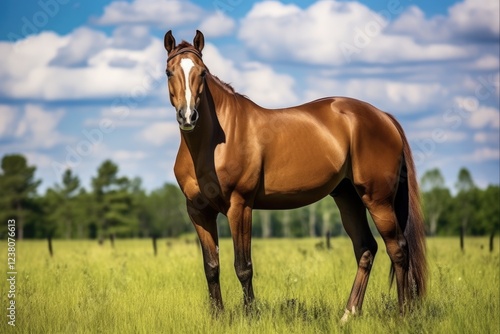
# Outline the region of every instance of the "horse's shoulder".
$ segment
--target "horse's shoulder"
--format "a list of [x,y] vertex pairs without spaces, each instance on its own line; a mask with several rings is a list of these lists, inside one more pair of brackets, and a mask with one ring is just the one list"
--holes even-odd
[[177,157],[174,164],[174,174],[179,186],[183,192],[187,196],[185,197],[191,198],[197,194],[195,193],[199,193],[199,188],[196,181],[195,174],[194,165],[188,151],[188,154],[182,150],[179,150]]

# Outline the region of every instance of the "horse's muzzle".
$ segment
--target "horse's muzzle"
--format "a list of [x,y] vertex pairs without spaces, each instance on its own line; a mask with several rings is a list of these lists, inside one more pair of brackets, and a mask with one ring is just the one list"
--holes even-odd
[[193,109],[188,112],[188,110],[182,110],[182,109],[177,112],[177,120],[182,131],[192,131],[194,128],[198,119],[199,119],[199,114],[197,110]]

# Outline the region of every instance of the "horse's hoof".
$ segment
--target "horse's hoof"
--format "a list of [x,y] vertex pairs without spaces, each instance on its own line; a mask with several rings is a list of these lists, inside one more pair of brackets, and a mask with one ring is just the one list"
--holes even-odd
[[355,306],[353,306],[351,310],[346,309],[344,314],[340,320],[340,325],[343,326],[349,322],[357,313],[356,312]]

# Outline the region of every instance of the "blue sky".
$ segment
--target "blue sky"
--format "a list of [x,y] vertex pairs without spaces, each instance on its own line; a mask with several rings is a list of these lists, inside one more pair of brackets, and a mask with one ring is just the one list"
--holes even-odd
[[439,167],[451,189],[461,166],[469,168],[478,186],[499,183],[499,5],[497,0],[431,1],[394,0],[380,1],[267,1],[232,0],[196,1],[146,0],[123,1],[29,0],[21,1],[3,0],[0,19],[0,155],[22,152],[37,169],[37,176],[43,180],[42,190],[60,181],[63,168],[71,167],[87,187],[99,164],[108,157],[118,163],[122,175],[141,177],[148,190],[159,187],[165,182],[175,182],[172,169],[180,137],[173,109],[168,102],[164,75],[165,53],[162,43],[163,34],[171,28],[177,40],[192,40],[195,29],[203,30],[206,41],[204,59],[212,72],[261,105],[268,107],[289,106],[325,96],[348,96],[361,99],[395,115],[403,125],[411,143],[420,176],[430,168]]

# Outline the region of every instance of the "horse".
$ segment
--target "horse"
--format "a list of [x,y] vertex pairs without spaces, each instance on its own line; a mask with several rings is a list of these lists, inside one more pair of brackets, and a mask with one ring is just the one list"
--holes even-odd
[[164,46],[167,52],[166,72],[170,101],[175,110],[180,130],[180,144],[174,167],[175,177],[186,199],[187,212],[199,237],[212,309],[223,310],[219,276],[220,272],[218,238],[216,219],[219,213],[227,216],[234,247],[236,274],[242,286],[244,305],[250,307],[255,298],[252,285],[253,269],[251,255],[252,209],[291,209],[311,204],[327,196],[331,196],[339,208],[343,225],[352,242],[358,268],[342,319],[346,321],[353,315],[360,313],[370,273],[378,247],[369,227],[366,214],[367,209],[384,242],[391,261],[390,284],[396,279],[399,310],[403,315],[408,307],[425,296],[427,271],[424,222],[419,201],[419,194],[415,168],[409,144],[401,126],[394,117],[363,101],[345,97],[327,97],[289,108],[271,109],[263,108],[237,92],[210,72],[203,60],[202,52],[205,42],[203,33],[197,30],[192,44],[184,41],[177,45],[171,30],[164,35]]

